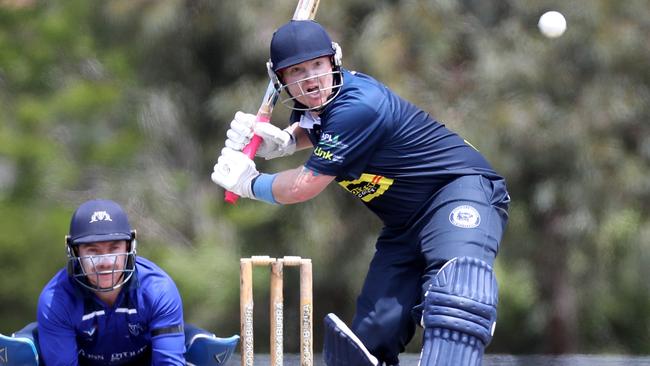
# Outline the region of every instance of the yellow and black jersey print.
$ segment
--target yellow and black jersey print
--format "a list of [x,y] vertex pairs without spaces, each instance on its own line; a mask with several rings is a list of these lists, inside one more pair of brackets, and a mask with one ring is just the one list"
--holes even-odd
[[346,181],[342,181],[338,183],[349,192],[361,199],[365,202],[369,202],[381,195],[388,190],[395,180],[379,175],[363,173],[358,180]]

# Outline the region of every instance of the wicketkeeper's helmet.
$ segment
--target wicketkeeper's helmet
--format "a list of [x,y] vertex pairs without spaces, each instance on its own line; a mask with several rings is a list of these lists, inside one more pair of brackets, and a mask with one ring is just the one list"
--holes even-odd
[[[113,200],[89,200],[79,206],[71,218],[69,233],[66,237],[66,244],[68,260],[68,274],[74,278],[80,285],[94,291],[111,291],[124,285],[131,277],[135,269],[136,244],[135,231],[131,229],[127,216],[123,209]],[[127,253],[87,256],[79,257],[78,246],[83,244],[103,242],[122,241],[127,241]],[[111,287],[100,287],[89,282],[88,277],[95,276],[98,280],[100,275],[111,274],[113,279]],[[109,260],[113,265],[113,269],[101,271],[97,269],[99,262]],[[116,269],[118,263],[124,263],[122,270]]]

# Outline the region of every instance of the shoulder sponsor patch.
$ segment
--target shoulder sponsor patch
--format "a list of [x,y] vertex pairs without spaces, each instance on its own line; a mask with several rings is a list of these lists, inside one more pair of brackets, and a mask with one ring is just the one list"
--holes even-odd
[[334,135],[330,133],[326,132],[323,132],[319,141],[318,145],[323,147],[330,148],[335,148],[344,149],[348,147],[348,146],[341,141],[340,140],[339,135]]
[[340,141],[339,135],[334,135],[330,133],[326,132],[322,132],[319,142],[313,152],[313,155],[320,159],[326,160],[338,163],[342,162],[344,157],[336,154],[331,151],[331,148],[335,150],[339,153],[343,153],[348,146]]
[[462,205],[453,209],[450,214],[449,219],[450,223],[457,227],[466,228],[474,228],[479,226],[481,219],[480,215],[477,209],[470,205]]

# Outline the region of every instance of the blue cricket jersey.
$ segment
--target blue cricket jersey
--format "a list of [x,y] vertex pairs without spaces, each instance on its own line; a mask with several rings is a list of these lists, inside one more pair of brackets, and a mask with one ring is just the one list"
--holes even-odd
[[359,198],[390,227],[404,227],[414,218],[428,199],[443,186],[460,176],[469,175],[481,175],[491,179],[501,179],[481,154],[466,141],[414,105],[398,96],[381,83],[367,75],[343,70],[343,85],[339,93],[321,113],[319,122],[312,128],[306,127],[315,148],[305,166],[318,173],[334,176],[341,186]]
[[45,287],[39,297],[38,310],[38,322],[39,342],[42,358],[47,366],[67,365],[184,365],[184,352],[183,313],[181,297],[174,282],[163,270],[145,258],[136,257],[136,273],[122,289],[114,305],[110,307],[97,298],[92,291],[83,288],[63,270],[59,271]]

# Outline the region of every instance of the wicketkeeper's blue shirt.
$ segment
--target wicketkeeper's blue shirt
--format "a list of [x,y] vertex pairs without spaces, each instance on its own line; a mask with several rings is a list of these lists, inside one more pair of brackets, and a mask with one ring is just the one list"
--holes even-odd
[[183,314],[181,297],[173,281],[163,270],[145,258],[136,257],[136,273],[122,290],[113,306],[108,306],[97,298],[92,292],[82,288],[63,270],[59,271],[45,287],[40,296],[38,306],[38,321],[39,343],[42,358],[47,366],[67,365],[185,365],[183,355],[185,351],[183,325]]

